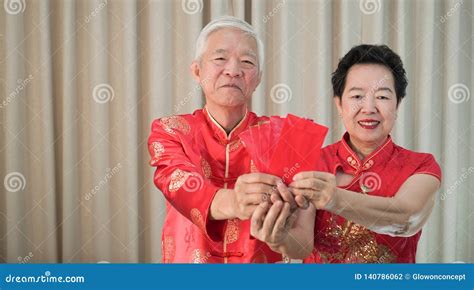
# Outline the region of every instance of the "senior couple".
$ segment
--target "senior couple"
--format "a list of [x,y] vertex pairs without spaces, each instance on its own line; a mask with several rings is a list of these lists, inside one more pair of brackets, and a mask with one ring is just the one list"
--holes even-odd
[[162,234],[162,260],[166,263],[272,263],[290,259],[301,259],[308,263],[414,263],[421,230],[433,208],[435,193],[440,186],[441,169],[431,154],[414,152],[395,145],[390,136],[400,103],[405,95],[407,84],[406,74],[400,57],[386,46],[360,45],[352,48],[340,61],[332,77],[333,99],[346,130],[341,140],[322,149],[317,171],[298,172],[289,184],[283,183],[280,177],[259,172],[239,138],[239,134],[254,125],[267,121],[268,117],[260,117],[248,110],[247,105],[262,76],[264,53],[263,45],[252,26],[236,18],[227,16],[212,21],[201,31],[196,44],[195,58],[191,65],[191,75],[201,85],[206,101],[205,107],[191,114],[159,118],[154,121],[148,143],[151,159],[150,164],[156,168],[154,182],[166,198],[167,212]]

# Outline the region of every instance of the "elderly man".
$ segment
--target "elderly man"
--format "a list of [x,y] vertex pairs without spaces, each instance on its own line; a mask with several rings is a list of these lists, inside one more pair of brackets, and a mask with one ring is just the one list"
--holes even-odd
[[288,219],[290,206],[295,207],[295,202],[290,192],[278,177],[257,172],[250,157],[239,139],[239,134],[250,126],[266,121],[268,117],[259,117],[247,110],[247,104],[261,79],[263,58],[263,45],[252,27],[246,22],[233,17],[223,17],[209,23],[201,32],[197,40],[195,59],[191,65],[191,72],[194,78],[202,87],[206,101],[205,107],[192,114],[166,117],[154,121],[148,144],[152,158],[150,164],[156,167],[154,182],[167,198],[167,213],[162,235],[162,252],[163,262],[226,263],[276,262],[282,260],[282,255],[276,252],[287,254],[286,249],[292,249],[291,257],[298,256],[298,249],[288,241],[280,241],[276,249],[250,236],[249,219],[258,205],[267,200],[270,193],[285,214],[280,219]]

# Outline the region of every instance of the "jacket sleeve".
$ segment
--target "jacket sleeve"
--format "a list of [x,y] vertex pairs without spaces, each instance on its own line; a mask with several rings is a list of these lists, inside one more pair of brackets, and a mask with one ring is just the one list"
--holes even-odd
[[172,131],[166,130],[159,119],[153,122],[151,132],[148,141],[148,147],[151,158],[150,165],[156,167],[154,175],[154,183],[162,192],[170,204],[185,217],[201,229],[210,240],[215,241],[221,241],[225,221],[214,221],[209,219],[209,212],[212,201],[216,193],[220,188],[211,183],[204,175],[201,168],[192,163],[190,158],[185,153],[179,136],[180,132],[178,130]]

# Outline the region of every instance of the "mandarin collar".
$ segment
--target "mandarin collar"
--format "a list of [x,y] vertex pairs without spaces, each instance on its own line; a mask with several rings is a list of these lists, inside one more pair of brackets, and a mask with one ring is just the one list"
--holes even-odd
[[223,128],[214,118],[208,111],[205,106],[203,110],[208,125],[214,133],[215,138],[217,139],[220,144],[226,145],[230,143],[239,138],[238,135],[242,132],[248,127],[249,117],[249,113],[247,108],[244,116],[240,122],[233,128],[229,134]]
[[367,157],[362,160],[357,155],[348,144],[349,138],[348,132],[346,132],[343,137],[341,141],[337,151],[337,155],[339,160],[339,166],[342,166],[343,170],[348,173],[352,173],[356,175],[371,168],[376,165],[380,165],[388,161],[394,150],[394,145],[392,139],[390,135],[388,136],[386,141],[371,153]]

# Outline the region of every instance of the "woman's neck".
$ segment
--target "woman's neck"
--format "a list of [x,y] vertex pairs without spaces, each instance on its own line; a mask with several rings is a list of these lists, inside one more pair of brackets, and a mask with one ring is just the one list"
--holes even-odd
[[348,143],[351,148],[358,156],[360,160],[363,160],[380,146],[385,142],[388,137],[388,135],[383,141],[379,142],[360,142],[351,138],[349,138]]

